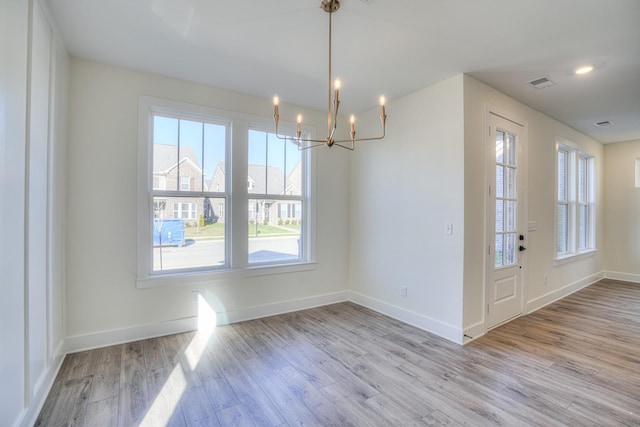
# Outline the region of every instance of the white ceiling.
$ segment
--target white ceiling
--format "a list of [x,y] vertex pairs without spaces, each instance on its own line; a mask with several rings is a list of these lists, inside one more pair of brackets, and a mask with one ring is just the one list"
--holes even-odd
[[[604,143],[640,139],[640,0],[341,0],[343,6],[333,17],[333,76],[342,78],[341,112],[361,112],[375,107],[381,92],[389,99],[397,98],[460,73],[467,73],[526,104]],[[206,84],[267,98],[277,93],[283,101],[322,110],[326,108],[328,15],[320,9],[320,0],[49,0],[49,5],[70,52],[74,56]],[[527,82],[545,75],[558,84],[542,89],[531,88]],[[597,65],[592,74],[576,76],[572,71],[581,64]],[[610,119],[614,125],[598,128],[592,123]]]

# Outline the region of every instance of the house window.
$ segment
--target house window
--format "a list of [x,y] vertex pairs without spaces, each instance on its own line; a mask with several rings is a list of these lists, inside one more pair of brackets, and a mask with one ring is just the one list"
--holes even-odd
[[174,207],[173,218],[180,219],[185,219],[195,220],[197,217],[197,203],[174,203]]
[[300,151],[294,143],[277,138],[275,134],[259,129],[249,129],[248,165],[248,180],[252,185],[248,188],[249,198],[248,212],[249,216],[248,257],[249,264],[260,264],[303,259],[303,245],[305,221],[296,219],[292,214],[296,210],[302,214],[305,208],[305,190],[304,151]]
[[181,176],[180,179],[180,191],[190,191],[190,177],[188,176]]
[[[276,272],[296,271],[313,268],[309,224],[309,152],[299,150],[295,144],[278,139],[269,131],[271,124],[269,118],[259,118],[141,96],[140,103],[139,169],[145,173],[139,173],[138,230],[138,286],[153,286],[157,283],[182,283],[215,278],[214,274],[229,274],[250,268],[253,276],[266,267]],[[284,205],[287,219],[280,217]]]
[[568,144],[558,144],[556,152],[557,171],[556,176],[557,197],[556,210],[556,259],[569,257],[595,249],[595,228],[594,157],[582,152]]

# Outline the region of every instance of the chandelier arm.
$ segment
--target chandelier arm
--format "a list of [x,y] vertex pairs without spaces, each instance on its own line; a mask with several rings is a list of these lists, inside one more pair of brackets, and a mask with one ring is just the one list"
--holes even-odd
[[346,149],[350,151],[354,151],[355,149],[354,141],[352,139],[351,144],[351,146],[346,146],[339,143],[334,143],[334,145],[344,149]]
[[386,119],[386,115],[380,117],[382,125],[382,133],[381,135],[376,137],[360,138],[353,138],[349,139],[335,140],[334,143],[339,144],[337,143],[352,142],[368,141],[379,140],[385,138],[386,132],[386,128],[385,123]]
[[287,141],[296,142],[296,143],[301,142],[305,143],[308,142],[317,143],[317,145],[324,145],[326,142],[326,140],[313,139],[309,138],[300,138],[300,139],[287,135],[281,135],[277,133],[276,132],[275,136],[279,139]]
[[275,126],[275,136],[279,139],[286,141],[290,141],[295,142],[299,145],[300,142],[311,142],[316,143],[319,145],[325,144],[326,140],[313,139],[309,138],[296,138],[285,134],[283,135],[279,134],[279,130],[278,121],[276,121]]
[[384,138],[384,135],[383,135],[376,137],[360,138],[352,140],[350,139],[334,140],[334,144],[349,142],[360,142],[367,141],[380,140]]
[[299,142],[316,142],[316,143],[312,145],[304,146],[302,144],[298,144],[298,150],[301,151],[302,151],[317,147],[324,145],[325,145],[325,141],[311,140],[302,140]]

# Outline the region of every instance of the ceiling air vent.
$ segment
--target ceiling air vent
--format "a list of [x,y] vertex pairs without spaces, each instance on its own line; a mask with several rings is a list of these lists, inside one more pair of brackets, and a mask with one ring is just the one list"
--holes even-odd
[[607,121],[603,121],[594,123],[594,125],[598,127],[602,127],[609,126],[613,124],[613,122],[609,120],[605,120]]
[[541,77],[528,82],[529,84],[530,85],[537,89],[541,89],[555,84],[557,84],[549,78],[547,77]]

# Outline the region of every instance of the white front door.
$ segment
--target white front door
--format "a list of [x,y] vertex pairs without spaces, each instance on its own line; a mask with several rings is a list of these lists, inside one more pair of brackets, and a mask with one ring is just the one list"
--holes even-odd
[[526,243],[524,201],[525,197],[524,172],[522,153],[526,140],[526,128],[522,125],[490,111],[488,115],[489,137],[487,144],[488,185],[487,192],[487,281],[487,328],[491,328],[523,313],[523,284],[526,259]]

